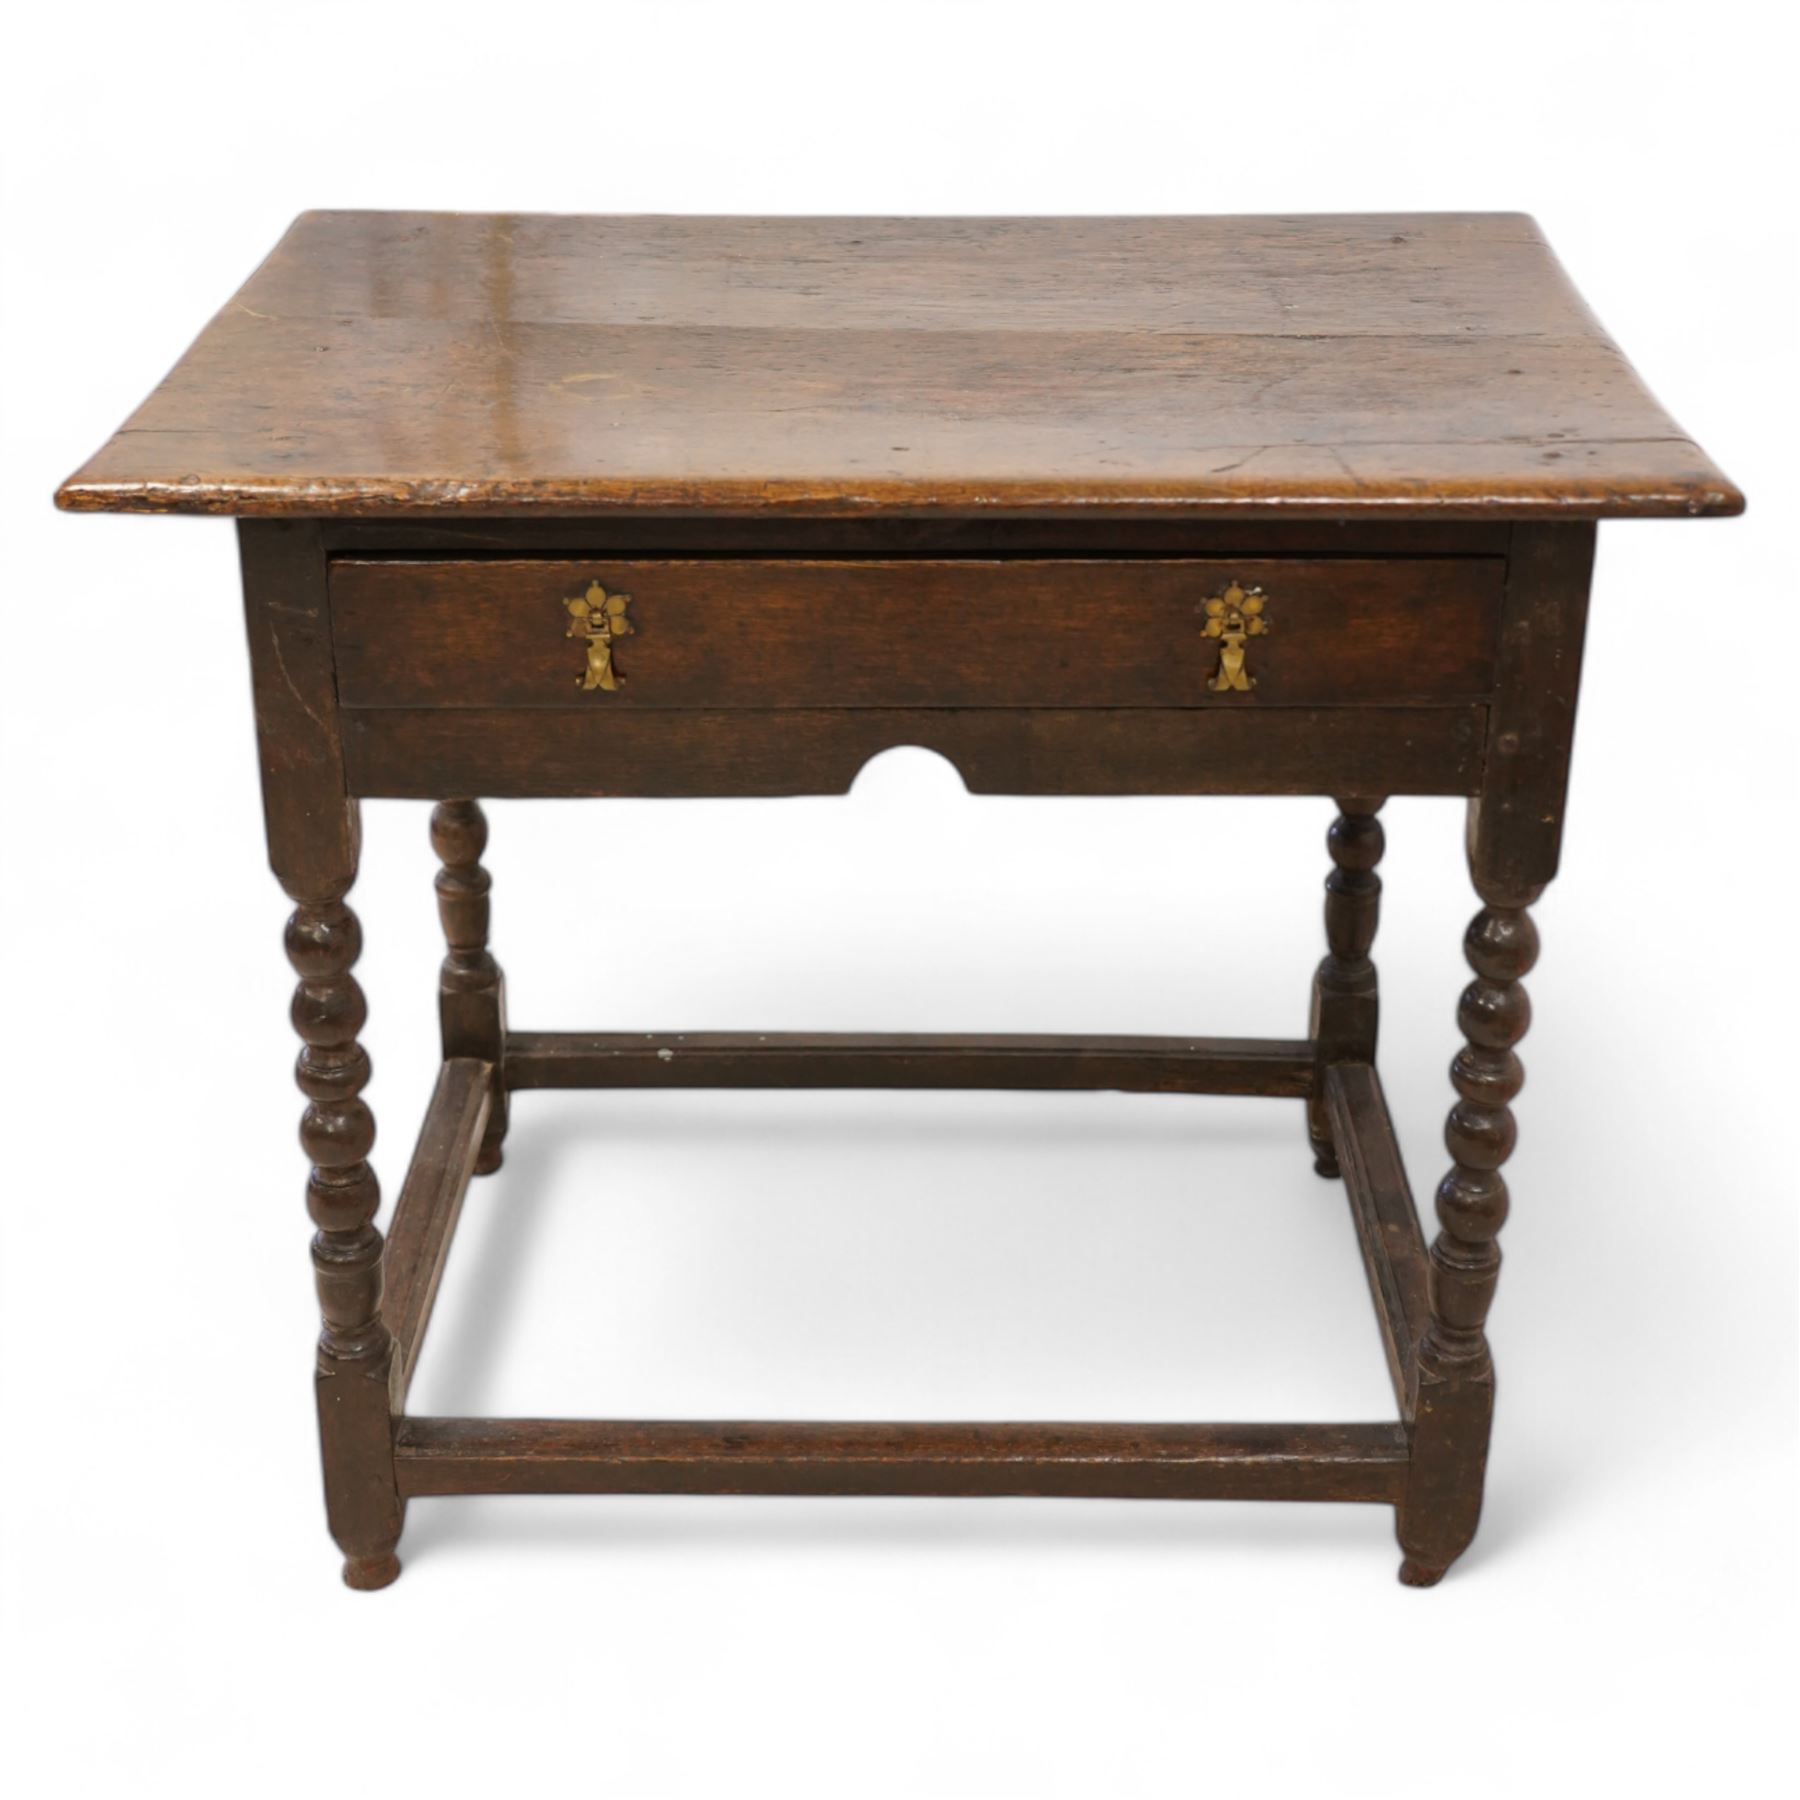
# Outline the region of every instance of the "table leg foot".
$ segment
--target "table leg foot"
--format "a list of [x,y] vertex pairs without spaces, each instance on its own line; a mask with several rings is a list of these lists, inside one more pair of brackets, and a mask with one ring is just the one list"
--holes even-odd
[[1321,1145],[1314,1141],[1314,1172],[1323,1178],[1330,1179],[1337,1179],[1341,1177],[1341,1171],[1334,1149],[1329,1145]]
[[359,1591],[375,1591],[390,1585],[400,1574],[402,1565],[397,1555],[392,1551],[369,1556],[351,1556],[344,1559],[343,1578],[345,1585]]
[[1412,1587],[1425,1588],[1437,1585],[1446,1573],[1446,1568],[1427,1564],[1409,1557],[1403,1560],[1399,1572],[1399,1579],[1402,1584]]

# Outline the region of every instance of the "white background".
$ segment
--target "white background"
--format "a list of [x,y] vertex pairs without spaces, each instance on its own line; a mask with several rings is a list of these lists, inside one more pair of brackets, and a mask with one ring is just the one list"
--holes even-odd
[[[1771,1792],[1795,1675],[1794,743],[1792,67],[1760,5],[779,6],[388,6],[39,7],[12,17],[4,54],[4,985],[0,1775],[16,1794],[1515,1794],[1528,1787]],[[348,1593],[320,1518],[309,1375],[314,1329],[278,890],[264,870],[231,528],[222,522],[60,517],[48,501],[303,207],[579,210],[1030,212],[1529,209],[1664,401],[1752,496],[1745,520],[1604,530],[1564,874],[1548,895],[1495,1338],[1502,1391],[1483,1534],[1440,1590],[1402,1590],[1387,1510],[1030,1502],[536,1500],[415,1503],[391,1591]],[[1312,1176],[1296,1104],[1091,1097],[571,1096],[522,1100],[504,1172],[473,1192],[414,1397],[420,1411],[655,1415],[1382,1418],[1391,1404],[1341,1189]],[[1301,1031],[1329,803],[977,801],[932,757],[903,751],[870,768],[849,801],[493,806],[496,944],[524,1025]],[[1454,802],[1402,800],[1388,810],[1384,1058],[1416,1188],[1435,1183],[1468,891]],[[392,1196],[432,1079],[437,940],[422,806],[370,805],[362,883],[379,1166]]]

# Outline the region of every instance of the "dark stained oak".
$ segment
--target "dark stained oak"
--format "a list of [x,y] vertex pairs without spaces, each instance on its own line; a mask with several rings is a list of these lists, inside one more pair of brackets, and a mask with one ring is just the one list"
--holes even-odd
[[444,1059],[473,1059],[495,1070],[487,1121],[475,1173],[489,1174],[500,1166],[509,1117],[504,1074],[506,1015],[504,976],[488,947],[491,877],[480,860],[487,843],[488,825],[480,804],[468,798],[441,802],[431,814],[431,840],[443,866],[434,881],[447,951],[440,973],[439,1010]]
[[1413,1418],[1416,1351],[1429,1314],[1427,1251],[1379,1076],[1371,1064],[1340,1060],[1326,1067],[1323,1088],[1323,1110],[1349,1199],[1397,1399],[1408,1422]]
[[1405,1557],[1400,1580],[1411,1585],[1432,1586],[1473,1538],[1479,1514],[1494,1392],[1493,1360],[1484,1329],[1502,1258],[1496,1238],[1509,1213],[1509,1191],[1501,1170],[1517,1139],[1510,1103],[1523,1087],[1523,1069],[1513,1047],[1529,1028],[1531,1007],[1521,980],[1537,960],[1538,942],[1526,891],[1482,907],[1465,934],[1465,953],[1475,976],[1463,993],[1457,1017],[1466,1041],[1450,1071],[1458,1098],[1445,1125],[1445,1142],[1454,1162],[1435,1193],[1440,1228],[1429,1254],[1430,1313],[1416,1358],[1416,1457],[1397,1525]]
[[402,1490],[408,1496],[467,1493],[629,1493],[1025,1495],[1393,1502],[1404,1483],[1408,1458],[1404,1429],[1393,1424],[1289,1425],[752,1422],[489,1420],[405,1418],[397,1425],[396,1456]]
[[1384,830],[1377,816],[1384,798],[1339,798],[1339,813],[1328,833],[1328,849],[1334,866],[1326,881],[1325,922],[1328,951],[1314,975],[1309,1028],[1321,1071],[1308,1104],[1308,1129],[1318,1174],[1333,1178],[1341,1172],[1326,1111],[1326,1087],[1322,1073],[1333,1063],[1373,1064],[1377,1045],[1379,1002],[1377,974],[1370,955],[1378,923],[1382,880],[1376,870],[1385,847]]
[[1314,1091],[1313,1044],[1308,1040],[949,1034],[658,1033],[650,1032],[576,1033],[514,1032],[506,1040],[506,1083],[513,1088],[820,1088],[1082,1090],[1305,1097]]
[[1396,1512],[1404,1583],[1432,1587],[1473,1539],[1480,1518],[1495,1391],[1494,1363],[1485,1329],[1501,1263],[1497,1238],[1511,1205],[1502,1167],[1514,1148],[1516,1127],[1510,1107],[1524,1080],[1514,1047],[1531,1023],[1529,1001],[1521,979],[1536,964],[1538,937],[1529,911],[1558,867],[1594,546],[1592,526],[1549,530],[1519,527],[1503,617],[1501,687],[1492,722],[1482,785],[1469,807],[1467,850],[1472,881],[1483,904],[1464,936],[1464,954],[1475,976],[1462,993],[1456,1020],[1465,1042],[1451,1066],[1457,1099],[1444,1128],[1452,1165],[1435,1192],[1439,1231],[1430,1252],[1430,1310],[1412,1368],[1413,1457],[1405,1497]]
[[317,1352],[317,1386],[329,1519],[345,1555],[343,1575],[348,1586],[367,1589],[383,1586],[397,1577],[400,1516],[383,1447],[379,1446],[394,1356],[393,1338],[383,1314],[384,1240],[375,1223],[380,1188],[367,1159],[375,1137],[374,1117],[361,1097],[371,1063],[357,1038],[367,1014],[362,990],[351,971],[361,949],[360,922],[341,898],[300,902],[286,927],[286,951],[299,979],[292,1002],[292,1022],[304,1042],[295,1077],[308,1102],[299,1136],[312,1166],[307,1185],[307,1208],[316,1228],[311,1252],[323,1321]]
[[701,712],[606,709],[346,709],[341,715],[346,781],[362,797],[433,798],[446,790],[512,797],[756,797],[847,793],[869,759],[893,747],[918,746],[945,756],[974,794],[1319,794],[1345,784],[1390,794],[1470,794],[1480,785],[1487,732],[1485,706],[1317,709],[861,709]]
[[[1743,497],[1660,409],[1575,294],[1531,221],[1516,215],[1109,219],[703,219],[307,213],[116,437],[57,496],[65,508],[237,514],[269,864],[294,905],[288,929],[321,1328],[315,1371],[327,1518],[353,1588],[391,1583],[408,1498],[473,1493],[1068,1495],[1368,1502],[1393,1506],[1407,1585],[1433,1586],[1472,1542],[1481,1511],[1496,1381],[1489,1336],[1536,935],[1530,912],[1559,864],[1598,519],[1737,512]],[[537,1089],[950,1088],[1279,1098],[1303,1108],[1316,1168],[1342,1178],[1399,1414],[1380,1424],[708,1422],[413,1418],[405,1402],[471,1178],[498,1165],[513,1092]],[[1334,799],[1320,961],[1304,1039],[1100,1036],[513,1029],[493,947],[486,799],[844,794],[871,758],[902,744],[936,751],[981,795],[1318,795]],[[1376,1065],[1383,804],[1393,794],[1462,798],[1475,893],[1435,1238],[1428,1250]],[[442,1068],[383,1239],[353,888],[363,800],[430,801],[439,921]],[[1201,1002],[1220,921],[1204,919],[1182,980]]]
[[[1506,565],[1499,557],[1316,560],[1243,557],[1227,560],[1109,562],[1087,559],[646,562],[625,560],[334,560],[329,584],[341,706],[608,710],[935,707],[1243,707],[1460,703],[1492,694]],[[624,596],[630,633],[611,646],[617,686],[602,703],[584,688],[585,644],[569,637],[566,601],[595,585]],[[1246,645],[1250,691],[1219,690],[1220,639],[1206,635],[1206,604],[1236,585],[1261,592],[1264,632]]]
[[240,545],[269,861],[294,906],[284,941],[297,981],[289,1016],[303,1044],[295,1077],[307,1100],[300,1140],[311,1167],[305,1197],[314,1226],[313,1264],[323,1320],[314,1367],[328,1524],[344,1555],[343,1577],[355,1589],[384,1587],[398,1575],[397,1543],[405,1510],[394,1481],[390,1397],[395,1345],[383,1310],[384,1244],[375,1220],[381,1196],[369,1156],[376,1128],[363,1094],[371,1062],[360,1041],[367,1006],[353,970],[362,948],[360,924],[346,902],[361,855],[358,803],[347,794],[325,606],[325,569],[317,527],[305,521],[261,521],[240,527]]
[[1489,722],[1487,753],[1481,786],[1471,806],[1470,843],[1477,847],[1476,882],[1539,891],[1558,872],[1596,533],[1592,525],[1555,529],[1521,525],[1515,532],[1503,616],[1502,658],[1508,678]]
[[396,1347],[391,1386],[392,1405],[403,1406],[427,1327],[451,1241],[470,1180],[475,1173],[492,1104],[503,1097],[493,1066],[470,1058],[446,1058],[427,1110],[407,1176],[395,1208],[384,1256],[386,1279],[382,1313],[390,1321]]
[[120,433],[60,490],[67,508],[304,516],[726,511],[1364,514],[1573,518],[1734,513],[1742,496],[1657,404],[1580,300],[1531,219],[1515,214],[1066,219],[760,219],[318,212],[304,214]]
[[934,561],[1086,558],[1105,561],[1198,558],[1236,560],[1270,553],[1298,559],[1451,557],[1509,557],[1515,527],[1505,522],[1373,513],[1343,517],[1281,517],[1273,539],[1267,517],[1208,514],[1119,517],[1104,509],[1097,513],[944,515],[879,512],[853,516],[721,513],[670,513],[477,517],[457,513],[404,517],[332,516],[314,521],[321,543],[334,559],[452,557],[698,560],[713,557],[769,561],[898,559]]

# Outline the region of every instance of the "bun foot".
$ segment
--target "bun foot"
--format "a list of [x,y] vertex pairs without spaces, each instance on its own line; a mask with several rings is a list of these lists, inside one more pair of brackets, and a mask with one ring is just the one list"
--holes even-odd
[[1404,1585],[1422,1588],[1434,1586],[1439,1583],[1446,1572],[1446,1567],[1428,1565],[1410,1557],[1403,1560],[1399,1573],[1399,1580]]
[[401,1573],[401,1561],[395,1553],[389,1552],[378,1555],[361,1557],[346,1557],[343,1568],[343,1580],[348,1587],[361,1591],[375,1591],[390,1585]]

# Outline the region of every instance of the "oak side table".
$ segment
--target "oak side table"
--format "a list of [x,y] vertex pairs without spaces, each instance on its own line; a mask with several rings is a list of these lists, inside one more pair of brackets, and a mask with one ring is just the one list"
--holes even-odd
[[[316,1374],[328,1518],[353,1588],[393,1581],[406,1500],[420,1494],[630,1492],[1211,1497],[1374,1502],[1396,1507],[1404,1582],[1430,1586],[1472,1540],[1481,1502],[1495,1376],[1484,1327],[1495,1285],[1536,934],[1529,910],[1557,869],[1596,520],[1738,513],[1743,497],[1660,408],[1572,289],[1531,219],[1515,215],[953,220],[477,216],[365,212],[304,214],[145,404],[56,497],[66,509],[234,515],[239,531],[270,862],[296,907],[287,926],[322,1330]],[[1344,1180],[1389,1361],[1399,1417],[1369,1424],[914,1424],[603,1422],[413,1417],[404,1403],[468,1181],[499,1165],[513,1091],[549,1087],[1021,1088],[1276,1096],[1302,1102],[1317,1170]],[[933,748],[979,793],[1333,795],[1324,935],[1306,1036],[1289,1040],[522,1031],[511,1028],[490,937],[482,797],[842,794],[869,757],[896,744]],[[1426,1249],[1376,1071],[1379,809],[1393,793],[1465,796],[1475,892],[1435,1241]],[[441,1073],[384,1239],[378,1227],[353,885],[363,798],[430,799],[443,933]]]

